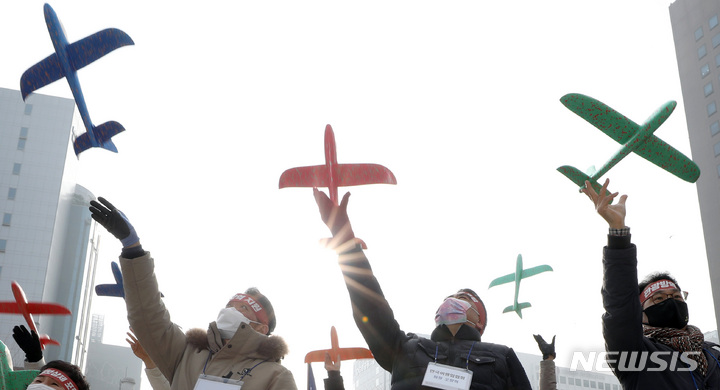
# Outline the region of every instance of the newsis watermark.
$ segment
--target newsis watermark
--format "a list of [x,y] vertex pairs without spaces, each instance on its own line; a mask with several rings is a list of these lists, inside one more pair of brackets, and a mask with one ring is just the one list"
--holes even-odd
[[656,371],[694,371],[699,363],[690,356],[701,354],[699,351],[690,351],[686,352],[672,351],[624,351],[616,352],[612,351],[608,352],[604,351],[600,352],[593,351],[587,352],[581,352],[577,351],[573,353],[570,371],[578,371],[578,366],[582,366],[581,370],[590,371],[611,372],[614,366],[619,372]]

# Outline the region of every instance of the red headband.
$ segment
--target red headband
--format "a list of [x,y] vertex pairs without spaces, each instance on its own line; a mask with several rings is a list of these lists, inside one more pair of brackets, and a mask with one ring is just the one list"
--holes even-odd
[[66,374],[59,370],[51,368],[47,368],[37,376],[44,376],[49,377],[55,379],[60,382],[63,388],[67,390],[78,390],[78,388],[74,382]]
[[679,290],[676,285],[672,281],[663,279],[664,280],[659,280],[647,286],[640,295],[639,298],[642,305],[644,302],[651,298],[657,291],[668,290],[672,289]]
[[234,302],[232,301],[241,302],[246,302],[252,309],[255,313],[258,319],[262,324],[267,325],[269,324],[268,316],[262,305],[250,296],[245,294],[238,293],[231,298],[229,302]]

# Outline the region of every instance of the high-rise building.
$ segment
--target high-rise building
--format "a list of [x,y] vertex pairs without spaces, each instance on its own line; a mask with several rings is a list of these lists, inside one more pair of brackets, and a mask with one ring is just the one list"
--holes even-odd
[[[691,149],[692,157],[702,171],[697,183],[697,189],[711,282],[720,280],[720,134],[720,115],[718,111],[720,99],[720,28],[719,24],[720,0],[678,0],[670,5],[669,9]],[[720,283],[714,282],[712,287],[715,309],[715,313],[720,313]]]
[[[60,342],[61,346],[47,345],[44,351],[46,360],[60,359],[84,366],[84,356],[89,335],[90,304],[96,259],[97,239],[95,225],[87,206],[93,195],[86,189],[76,183],[79,162],[73,151],[71,139],[76,128],[82,130],[82,123],[73,100],[36,94],[31,94],[24,103],[19,91],[0,88],[0,213],[2,217],[0,228],[0,301],[12,301],[11,281],[17,281],[25,292],[29,301],[41,301],[61,304],[72,311],[72,316],[33,316],[39,331]],[[22,366],[24,355],[12,338],[12,327],[26,322],[21,316],[0,314],[0,338],[10,347],[15,366]]]

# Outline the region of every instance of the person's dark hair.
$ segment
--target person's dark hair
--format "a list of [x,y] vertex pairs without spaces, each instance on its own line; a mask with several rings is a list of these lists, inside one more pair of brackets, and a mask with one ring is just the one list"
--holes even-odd
[[268,335],[274,331],[276,324],[276,319],[273,307],[268,298],[263,295],[256,287],[250,287],[244,293],[251,296],[255,299],[261,304],[264,310],[266,310],[268,317],[268,329],[269,327]]
[[674,278],[667,272],[658,272],[649,275],[642,281],[638,284],[638,294],[641,294],[646,287],[651,284],[655,282],[663,279],[672,281],[677,287],[677,288],[681,290],[680,286]]
[[73,364],[60,360],[56,360],[49,362],[40,369],[40,373],[46,369],[51,368],[61,371],[69,377],[77,386],[79,390],[89,390],[90,386],[82,372],[79,367]]

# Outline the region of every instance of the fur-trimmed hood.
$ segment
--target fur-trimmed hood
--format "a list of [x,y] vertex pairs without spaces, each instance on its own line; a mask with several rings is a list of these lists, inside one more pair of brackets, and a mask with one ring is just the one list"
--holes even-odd
[[[222,345],[218,343],[219,339],[217,328],[213,321],[207,330],[196,328],[189,329],[186,333],[186,343],[194,347],[198,350],[213,350]],[[289,349],[283,338],[278,336],[267,336],[259,344],[255,351],[255,353],[271,361],[279,361],[288,354]],[[211,348],[211,344],[214,344],[215,348]],[[218,352],[216,350],[212,352]]]

